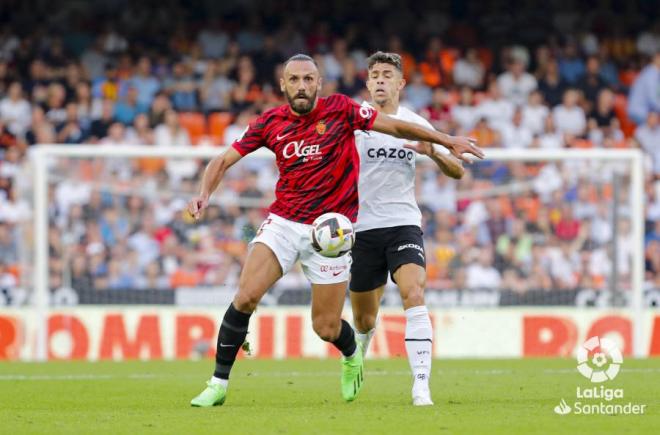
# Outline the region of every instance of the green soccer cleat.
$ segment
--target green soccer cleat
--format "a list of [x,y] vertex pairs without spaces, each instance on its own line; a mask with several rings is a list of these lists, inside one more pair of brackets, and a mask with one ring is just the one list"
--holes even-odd
[[225,401],[226,397],[226,390],[223,386],[219,384],[214,384],[210,382],[212,381],[207,381],[207,387],[197,396],[191,400],[190,404],[194,407],[210,407],[218,405],[222,405]]
[[362,347],[358,342],[355,354],[351,357],[342,357],[342,363],[341,390],[343,399],[349,402],[355,400],[363,384],[363,368],[364,364]]

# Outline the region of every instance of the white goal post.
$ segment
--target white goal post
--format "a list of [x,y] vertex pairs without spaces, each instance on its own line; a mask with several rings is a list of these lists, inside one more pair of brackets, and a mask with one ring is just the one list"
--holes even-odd
[[[47,316],[49,308],[48,232],[49,228],[47,209],[49,178],[48,163],[51,158],[141,158],[146,157],[159,158],[190,158],[209,159],[224,151],[223,147],[185,147],[120,146],[77,145],[40,145],[29,150],[32,166],[34,213],[34,285],[32,301],[38,323],[36,354],[37,360],[47,360]],[[627,162],[630,169],[630,181],[631,229],[634,251],[631,278],[632,295],[629,307],[633,321],[633,354],[638,357],[644,355],[643,344],[643,287],[644,261],[643,257],[644,235],[644,176],[643,153],[636,149],[505,149],[485,149],[486,159],[493,161],[564,161],[580,159],[585,160],[593,159],[611,162]],[[273,156],[268,150],[262,149],[255,154],[262,156]]]

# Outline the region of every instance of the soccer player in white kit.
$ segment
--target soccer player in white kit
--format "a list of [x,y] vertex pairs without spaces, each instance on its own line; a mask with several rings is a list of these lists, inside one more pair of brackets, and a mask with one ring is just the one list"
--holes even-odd
[[[356,131],[356,144],[360,156],[359,195],[359,209],[356,226],[356,241],[352,251],[350,293],[357,339],[365,353],[375,330],[379,307],[388,272],[399,288],[406,316],[405,345],[413,376],[412,400],[415,406],[432,405],[429,386],[432,354],[432,329],[429,315],[423,298],[426,280],[425,259],[421,227],[421,213],[415,200],[415,165],[416,153],[428,155],[446,175],[459,179],[465,172],[461,164],[447,149],[427,143],[415,143],[372,131]],[[369,57],[367,87],[371,96],[371,102],[363,104],[392,117],[433,128],[427,120],[399,104],[399,94],[405,85],[402,73],[401,57],[393,53],[378,52]]]

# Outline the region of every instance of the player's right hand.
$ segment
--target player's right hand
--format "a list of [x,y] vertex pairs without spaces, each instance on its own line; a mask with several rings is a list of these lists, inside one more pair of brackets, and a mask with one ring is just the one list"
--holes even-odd
[[442,144],[457,158],[466,163],[471,163],[472,159],[463,154],[469,154],[481,159],[485,157],[484,153],[476,144],[476,140],[470,137],[456,136],[449,136],[449,140]]
[[203,210],[208,207],[208,197],[206,197],[199,195],[190,200],[188,204],[188,211],[193,218],[197,220],[201,217]]

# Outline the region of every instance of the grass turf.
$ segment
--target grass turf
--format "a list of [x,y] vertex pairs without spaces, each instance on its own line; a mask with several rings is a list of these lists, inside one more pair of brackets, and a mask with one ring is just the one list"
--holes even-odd
[[660,426],[660,359],[626,360],[617,378],[605,384],[606,388],[623,388],[625,396],[610,403],[647,403],[646,415],[556,415],[552,410],[563,397],[571,407],[576,399],[576,387],[594,386],[576,372],[574,359],[482,360],[435,360],[431,380],[435,407],[414,408],[410,404],[410,377],[405,359],[367,361],[364,388],[355,403],[345,403],[341,400],[339,386],[339,364],[337,360],[239,361],[234,369],[227,401],[224,406],[207,409],[191,408],[188,403],[204,386],[212,365],[211,360],[195,362],[87,362],[15,363],[0,363],[0,433],[123,433],[314,434],[337,433],[361,435],[368,434],[540,433],[593,434],[657,433]]

